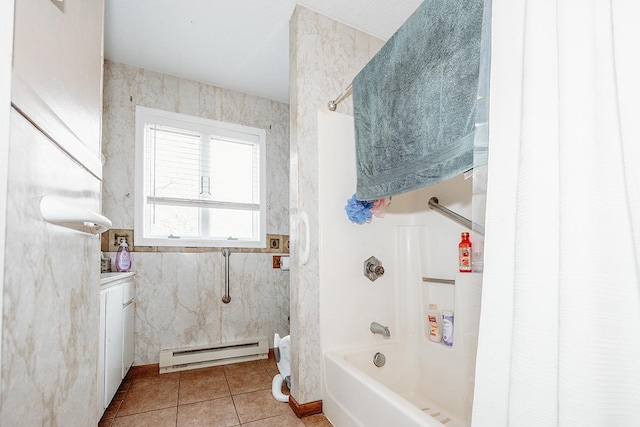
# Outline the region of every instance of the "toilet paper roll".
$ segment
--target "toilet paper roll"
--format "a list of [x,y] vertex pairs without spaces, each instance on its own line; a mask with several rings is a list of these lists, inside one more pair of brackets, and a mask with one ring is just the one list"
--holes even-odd
[[288,271],[290,268],[290,259],[287,255],[287,257],[281,257],[280,260],[280,269],[284,271]]

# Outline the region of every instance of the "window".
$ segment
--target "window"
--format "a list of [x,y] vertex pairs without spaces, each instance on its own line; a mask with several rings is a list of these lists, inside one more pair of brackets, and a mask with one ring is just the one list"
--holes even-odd
[[135,234],[136,245],[155,246],[265,247],[265,130],[137,106],[136,111],[136,167]]

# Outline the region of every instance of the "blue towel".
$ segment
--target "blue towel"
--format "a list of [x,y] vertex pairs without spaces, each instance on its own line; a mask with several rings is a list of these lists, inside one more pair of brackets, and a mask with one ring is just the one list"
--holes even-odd
[[483,0],[425,0],[354,79],[353,90],[357,168],[357,196],[359,200],[373,200],[399,194],[443,181],[473,167],[473,147],[483,9]]

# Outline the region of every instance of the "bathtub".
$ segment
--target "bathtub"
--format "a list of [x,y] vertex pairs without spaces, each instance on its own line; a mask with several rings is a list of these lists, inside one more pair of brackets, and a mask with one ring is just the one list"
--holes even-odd
[[[353,426],[372,427],[400,426],[405,427],[432,426],[437,427],[465,427],[469,425],[464,414],[452,413],[457,404],[442,393],[448,392],[424,380],[429,377],[419,356],[420,352],[401,343],[388,343],[379,345],[351,350],[327,352],[323,356],[325,378],[323,393],[323,409],[328,419],[337,427],[349,427]],[[386,364],[380,369],[373,364],[373,357],[378,351],[386,356]],[[441,351],[444,358],[451,349],[439,344],[433,344],[435,351]]]

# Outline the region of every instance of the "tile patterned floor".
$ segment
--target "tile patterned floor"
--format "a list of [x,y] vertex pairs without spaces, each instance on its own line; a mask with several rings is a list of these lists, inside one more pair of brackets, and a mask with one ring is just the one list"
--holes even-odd
[[329,422],[322,414],[298,419],[288,404],[276,401],[271,394],[271,380],[278,371],[274,359],[261,360],[174,373],[162,374],[140,371],[127,376],[99,423],[99,427],[183,427],[190,426],[223,427],[239,426],[254,427],[332,427]]

